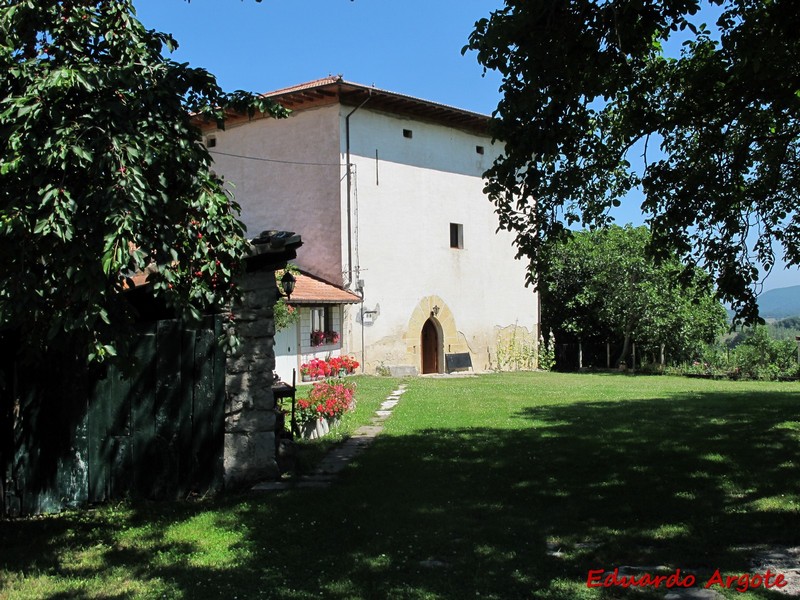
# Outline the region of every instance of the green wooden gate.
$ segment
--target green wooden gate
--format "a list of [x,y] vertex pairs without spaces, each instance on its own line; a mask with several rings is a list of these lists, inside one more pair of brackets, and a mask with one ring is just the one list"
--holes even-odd
[[209,318],[199,327],[188,327],[179,320],[163,320],[142,326],[134,348],[136,367],[124,375],[113,366],[100,376],[75,371],[74,364],[67,356],[46,370],[27,371],[17,365],[10,374],[6,367],[0,406],[0,432],[12,432],[14,445],[0,446],[0,464],[3,468],[3,506],[9,514],[32,514],[124,497],[172,499],[223,488],[224,385],[225,357],[215,340],[221,333],[221,320]]

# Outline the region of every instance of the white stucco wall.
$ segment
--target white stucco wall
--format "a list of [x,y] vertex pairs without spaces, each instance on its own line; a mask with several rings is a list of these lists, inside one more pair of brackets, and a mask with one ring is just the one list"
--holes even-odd
[[[526,263],[515,260],[512,234],[496,231],[498,221],[492,205],[484,195],[482,175],[499,151],[488,138],[448,127],[370,110],[368,104],[351,115],[353,281],[351,290],[359,279],[364,281],[365,309],[377,311],[372,324],[363,326],[366,372],[375,372],[376,365],[403,365],[420,369],[420,329],[430,307],[441,304],[448,321],[440,323],[447,332],[444,353],[470,351],[476,371],[496,367],[497,338],[517,325],[533,336],[538,334],[537,302],[533,290],[524,286]],[[296,261],[303,269],[339,285],[349,284],[346,208],[347,203],[345,117],[354,108],[337,104],[297,111],[287,120],[262,119],[215,133],[215,170],[236,185],[234,192],[243,209],[242,218],[253,236],[265,228],[290,230],[301,234],[304,243]],[[362,328],[358,304],[343,307],[341,351],[362,359]],[[302,330],[299,341],[301,360],[339,348],[313,349],[307,346],[308,331]],[[450,249],[450,223],[463,224],[464,249]],[[412,138],[403,137],[403,129],[412,130]]]
[[242,209],[241,219],[248,228],[248,235],[254,237],[266,229],[287,230],[301,234],[304,245],[296,262],[307,271],[334,283],[342,283],[341,255],[329,249],[341,247],[340,202],[340,150],[339,105],[331,105],[297,112],[286,119],[261,119],[230,127],[212,134],[216,139],[216,146],[211,149],[215,172],[233,185],[233,192]]
[[[538,321],[537,304],[533,290],[524,286],[526,263],[514,259],[513,237],[507,232],[496,232],[498,221],[491,204],[483,193],[482,173],[490,166],[500,148],[492,147],[490,139],[454,129],[374,112],[364,108],[351,117],[351,153],[355,168],[355,194],[357,201],[358,278],[364,280],[365,308],[380,312],[364,332],[368,372],[377,364],[408,364],[410,351],[416,354],[416,362],[409,365],[419,368],[419,350],[407,347],[420,333],[406,331],[415,308],[424,297],[439,296],[451,311],[462,342],[468,347],[478,370],[492,367],[498,330],[517,325],[533,334]],[[361,325],[357,320],[358,306],[348,310],[351,336],[347,345],[356,353],[360,352]],[[463,249],[450,248],[450,223],[463,224]],[[402,135],[405,128],[413,131],[410,139]],[[484,155],[475,150],[479,145],[484,147]],[[445,347],[444,352],[464,350]]]

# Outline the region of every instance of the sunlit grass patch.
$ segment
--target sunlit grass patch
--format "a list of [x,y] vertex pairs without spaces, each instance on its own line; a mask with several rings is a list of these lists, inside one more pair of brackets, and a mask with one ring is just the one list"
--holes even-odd
[[0,600],[41,600],[45,598],[81,598],[92,599],[127,598],[171,598],[180,597],[180,588],[158,578],[145,578],[132,576],[128,569],[120,567],[112,567],[91,575],[72,576],[59,573],[39,573],[35,572],[25,575],[16,574],[6,578],[0,578]]
[[759,498],[748,503],[746,507],[750,510],[762,512],[778,512],[791,511],[800,512],[800,495],[796,494],[780,494],[777,495]]
[[222,518],[216,512],[202,512],[182,522],[171,525],[164,531],[163,540],[166,548],[174,548],[174,558],[185,560],[189,565],[220,569],[229,568],[241,563],[250,556],[244,544],[248,538],[245,524]]
[[595,600],[603,597],[600,590],[587,588],[585,581],[580,582],[559,578],[552,581],[544,588],[537,589],[532,592],[531,598],[538,600]]
[[687,524],[683,523],[670,523],[666,524],[663,524],[649,531],[645,532],[645,535],[651,537],[656,540],[667,540],[676,538],[685,537],[690,535],[690,530]]
[[718,453],[709,453],[702,455],[698,458],[709,462],[720,463],[724,463],[727,459],[722,455]]
[[678,491],[674,494],[676,498],[686,500],[692,501],[697,499],[696,493],[689,491]]

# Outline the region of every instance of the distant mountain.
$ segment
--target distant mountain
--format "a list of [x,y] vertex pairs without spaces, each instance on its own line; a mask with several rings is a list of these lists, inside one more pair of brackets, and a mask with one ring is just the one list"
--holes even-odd
[[800,285],[773,289],[762,293],[759,297],[758,301],[760,316],[765,319],[781,319],[800,315]]

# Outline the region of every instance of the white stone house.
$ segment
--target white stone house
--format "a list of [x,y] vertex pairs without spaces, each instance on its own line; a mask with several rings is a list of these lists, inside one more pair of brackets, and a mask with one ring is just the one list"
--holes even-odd
[[[539,328],[538,298],[532,288],[525,286],[526,262],[516,260],[511,233],[498,230],[498,219],[484,192],[482,175],[502,149],[489,135],[487,116],[331,77],[266,94],[293,112],[288,119],[233,117],[222,131],[209,124],[204,129],[204,139],[214,159],[216,172],[234,185],[234,193],[251,236],[266,227],[300,233],[305,243],[295,263],[323,289],[345,291],[338,301],[306,295],[300,298],[301,323],[276,337],[277,371],[285,379],[311,356],[353,354],[371,374],[384,367],[398,373],[445,372],[448,355],[469,353],[475,371],[497,368],[510,339],[534,344]],[[317,326],[338,333],[320,346],[311,346],[310,334]]]

